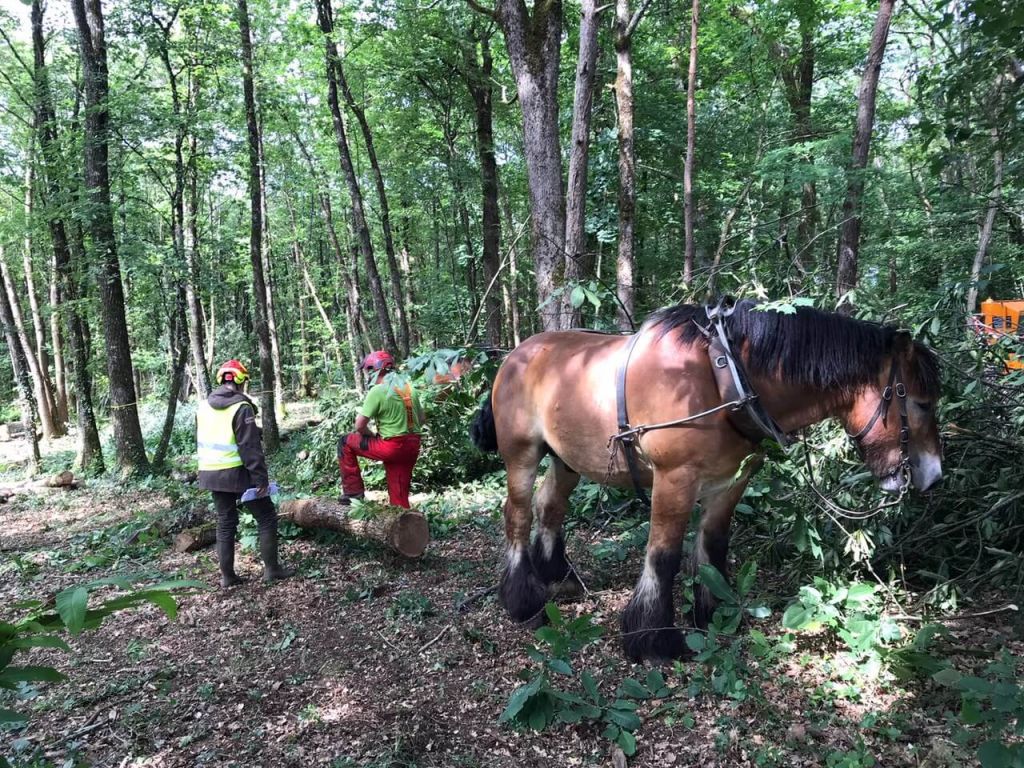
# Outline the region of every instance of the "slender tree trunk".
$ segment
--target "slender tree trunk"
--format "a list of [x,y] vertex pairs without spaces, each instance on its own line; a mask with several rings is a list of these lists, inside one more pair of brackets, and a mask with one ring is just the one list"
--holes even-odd
[[998,129],[992,128],[992,139],[994,148],[993,159],[993,187],[988,199],[986,214],[979,234],[978,247],[972,265],[969,286],[966,299],[966,312],[970,314],[976,312],[978,293],[978,283],[980,279],[982,268],[986,259],[1002,194],[1002,185],[1004,161]]
[[64,353],[64,342],[60,329],[60,319],[59,308],[61,303],[58,284],[58,277],[55,258],[50,259],[49,301],[51,310],[50,317],[50,328],[51,346],[53,353],[54,375],[55,417],[61,424],[67,424],[69,418],[68,399]]
[[28,373],[24,350],[16,329],[10,302],[6,291],[0,291],[0,315],[12,364],[23,425],[26,437],[30,442],[30,462],[31,474],[38,474],[41,470],[41,458],[36,430],[37,413]]
[[398,337],[399,349],[403,357],[408,357],[410,353],[410,332],[408,314],[403,300],[402,277],[396,254],[390,218],[390,212],[386,190],[371,131],[364,109],[356,101],[352,93],[345,75],[341,59],[335,58],[337,78],[347,105],[356,117],[360,127],[374,179],[380,208],[380,217],[390,281],[390,286],[398,328]]
[[[199,215],[200,211],[198,156],[199,150],[198,138],[193,127],[188,136],[188,161],[185,169],[186,187],[184,200],[186,225],[185,234],[186,279],[185,286],[188,311],[188,325],[189,341],[195,374],[194,379],[199,399],[204,401],[211,391],[210,362],[205,349],[203,314],[199,287],[200,283],[199,263],[200,257]],[[197,59],[190,61],[188,112],[191,117],[199,111],[200,83]],[[196,34],[192,30],[193,40]]]
[[[589,148],[597,65],[599,20],[596,0],[582,0],[578,55],[576,68],[572,130],[566,197],[566,285],[578,283],[586,277],[586,239],[585,220]],[[569,294],[563,297],[563,326],[576,327],[582,324],[581,307],[573,308]]]
[[[35,412],[40,420],[45,440],[51,440],[65,433],[58,427],[53,415],[52,396],[47,371],[42,366],[36,351],[39,347],[34,347],[26,326],[19,302],[19,292],[12,277],[2,248],[0,248],[0,273],[10,303],[15,330],[19,341],[23,349],[23,357],[31,376],[35,405]],[[25,205],[26,221],[31,221],[33,203],[32,198],[33,179],[31,169],[26,174]],[[26,229],[24,249],[30,255],[32,250],[31,229],[29,225]],[[31,271],[31,259],[29,255],[25,260],[27,266],[26,281],[32,286]],[[38,303],[32,299],[36,311],[38,314]]]
[[187,330],[187,304],[184,286],[179,284],[175,311],[169,335],[170,351],[173,359],[171,380],[168,392],[164,423],[153,460],[153,466],[159,468],[164,465],[172,436],[179,394],[185,379],[185,371],[190,345]]
[[328,99],[331,111],[341,166],[349,191],[352,207],[352,225],[357,243],[365,265],[381,338],[386,347],[394,351],[397,347],[385,296],[374,256],[372,243],[365,216],[362,195],[353,165],[339,103],[337,66],[338,56],[336,43],[333,39],[333,15],[330,0],[317,0],[317,17],[320,28],[324,35],[326,70],[328,85]]
[[[493,130],[493,61],[490,48],[490,32],[478,30],[474,25],[473,35],[474,49],[466,49],[467,82],[475,107],[477,150],[480,160],[482,204],[483,262],[485,285],[490,286],[497,278],[501,262],[500,253],[501,227],[498,203],[498,182]],[[485,303],[487,339],[492,346],[501,346],[502,316],[500,295],[494,290],[488,292]]]
[[247,127],[249,158],[249,174],[248,185],[250,204],[250,258],[253,274],[253,292],[255,311],[255,328],[258,344],[260,374],[262,422],[264,448],[269,453],[276,451],[279,445],[279,435],[275,407],[274,386],[276,378],[271,348],[262,253],[262,240],[263,234],[261,189],[262,181],[259,157],[259,136],[256,109],[252,47],[247,0],[238,0],[237,8],[241,39],[241,48],[243,71],[243,89]]
[[695,204],[693,190],[693,180],[695,156],[695,135],[696,131],[695,100],[697,70],[698,36],[700,5],[699,0],[692,0],[690,27],[690,45],[687,92],[687,148],[684,166],[684,258],[683,285],[688,288],[692,283],[696,248],[694,228],[695,216]]
[[517,235],[513,233],[513,224],[510,204],[507,193],[504,197],[503,213],[505,220],[505,228],[511,238],[508,250],[509,260],[508,285],[510,294],[510,311],[509,315],[511,326],[511,336],[512,346],[518,346],[522,339],[519,303],[520,299],[519,292],[519,281],[518,262]]
[[[57,408],[53,384],[49,376],[49,363],[46,346],[46,330],[36,291],[32,255],[33,249],[32,226],[25,226],[25,233],[23,255],[23,266],[25,285],[34,331],[34,352],[39,370],[40,380],[38,384],[42,391],[36,396],[45,398],[45,402],[40,401],[40,413],[45,409],[50,415],[54,430],[51,437],[57,437],[66,434],[65,421],[61,419]],[[32,163],[30,160],[26,173],[25,206],[26,223],[32,221],[34,203],[33,194],[35,183]]]
[[260,168],[260,197],[262,208],[262,226],[263,244],[261,250],[265,283],[268,329],[270,337],[271,351],[275,375],[274,382],[274,399],[277,417],[282,420],[286,415],[284,398],[285,390],[278,324],[278,316],[275,299],[276,291],[272,265],[272,242],[266,188],[266,160],[264,146],[262,124],[258,122],[258,152]]
[[497,0],[495,15],[503,31],[523,116],[523,134],[531,216],[531,236],[539,317],[543,330],[559,330],[563,325],[562,302],[557,293],[564,285],[565,257],[565,206],[558,115],[558,81],[564,8],[561,0],[548,0],[534,4],[531,14],[523,0]]
[[864,186],[864,171],[867,165],[874,117],[877,87],[884,56],[895,0],[881,0],[858,93],[858,104],[851,162],[847,176],[847,192],[843,208],[838,254],[836,294],[840,302],[839,311],[849,314],[855,308],[847,295],[857,287],[858,277],[858,261],[861,218],[860,201]]
[[114,235],[108,168],[109,121],[107,64],[102,13],[99,0],[71,0],[79,35],[79,47],[86,93],[85,114],[85,185],[88,198],[88,228],[91,239],[92,263],[98,265],[98,286],[104,329],[114,437],[119,467],[123,473],[147,472],[149,467],[139,422],[125,309],[123,286]]

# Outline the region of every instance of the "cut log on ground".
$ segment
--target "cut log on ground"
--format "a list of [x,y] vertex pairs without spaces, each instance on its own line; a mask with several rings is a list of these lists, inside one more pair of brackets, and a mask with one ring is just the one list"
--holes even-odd
[[209,522],[183,530],[175,535],[173,543],[174,551],[182,553],[193,552],[211,545],[216,542],[216,523]]
[[425,516],[417,510],[407,510],[395,507],[361,506],[359,518],[351,516],[352,508],[331,500],[319,499],[285,501],[279,506],[280,518],[288,520],[303,528],[336,530],[357,536],[370,538],[386,544],[399,553],[410,558],[418,557],[424,552],[429,542],[429,529]]

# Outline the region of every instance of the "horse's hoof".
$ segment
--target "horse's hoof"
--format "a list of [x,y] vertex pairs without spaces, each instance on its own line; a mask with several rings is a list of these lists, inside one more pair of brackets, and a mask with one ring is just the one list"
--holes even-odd
[[508,572],[503,576],[499,586],[499,602],[508,612],[512,619],[518,623],[525,624],[537,621],[537,628],[544,622],[544,607],[547,601],[548,590],[534,574],[522,569]]
[[647,661],[656,664],[670,663],[675,660],[686,658],[688,653],[682,632],[674,626],[628,631],[624,631],[622,638],[624,653],[632,661],[638,663]]

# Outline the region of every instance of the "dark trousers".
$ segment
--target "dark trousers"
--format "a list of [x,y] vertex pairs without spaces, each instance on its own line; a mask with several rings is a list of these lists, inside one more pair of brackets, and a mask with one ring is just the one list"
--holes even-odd
[[[214,505],[217,515],[217,542],[234,541],[236,535],[239,517],[239,493],[212,491]],[[255,518],[260,532],[269,531],[276,533],[277,529],[277,517],[276,510],[271,498],[267,496],[244,504]]]

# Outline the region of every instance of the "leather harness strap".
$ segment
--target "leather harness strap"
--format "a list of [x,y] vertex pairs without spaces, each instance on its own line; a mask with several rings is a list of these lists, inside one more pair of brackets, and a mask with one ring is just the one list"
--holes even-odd
[[736,405],[729,410],[727,415],[730,422],[739,433],[756,444],[765,439],[774,440],[785,450],[793,441],[764,408],[750,384],[740,359],[732,351],[724,320],[733,313],[733,306],[723,301],[713,307],[706,307],[706,313],[711,325],[705,334],[709,342],[708,352],[713,373],[723,402],[737,401]]
[[643,505],[650,506],[650,501],[641,481],[639,472],[636,442],[638,436],[634,434],[625,435],[621,434],[631,430],[628,413],[625,388],[629,362],[634,349],[640,337],[640,332],[633,334],[627,344],[623,359],[617,371],[616,380],[617,424],[620,435],[617,441],[621,446],[634,488],[637,497]]

